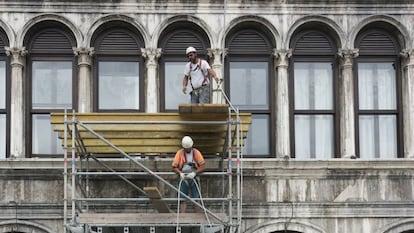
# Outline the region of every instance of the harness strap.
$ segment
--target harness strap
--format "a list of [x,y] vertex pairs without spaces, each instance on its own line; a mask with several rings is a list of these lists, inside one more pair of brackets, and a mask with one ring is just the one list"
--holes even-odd
[[[207,80],[208,75],[205,74],[201,66],[202,62],[202,59],[200,58],[198,58],[199,60],[197,65],[200,69],[204,77],[204,81],[203,79],[202,85],[203,85],[207,82],[208,78]],[[191,75],[189,75],[190,80],[190,84],[193,90],[194,90],[194,87],[193,87],[191,79]],[[190,74],[193,68],[192,67],[193,63],[191,61],[190,64]]]
[[[184,160],[184,161],[183,165],[187,163],[187,157],[185,153],[185,149],[182,149],[181,157],[182,156]],[[198,167],[198,160],[197,162],[195,155],[195,151],[193,147],[192,150],[192,156],[193,162],[197,164]]]

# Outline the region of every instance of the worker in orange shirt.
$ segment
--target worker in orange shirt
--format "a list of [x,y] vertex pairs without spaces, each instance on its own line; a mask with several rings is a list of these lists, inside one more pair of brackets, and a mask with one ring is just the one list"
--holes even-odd
[[[179,175],[180,179],[180,191],[188,196],[190,196],[193,198],[200,198],[199,185],[198,181],[196,178],[197,175],[201,173],[205,170],[205,161],[201,152],[197,149],[193,147],[193,142],[192,138],[188,136],[184,136],[182,139],[182,149],[178,150],[176,154],[172,163],[173,170]],[[180,212],[185,213],[187,205],[186,204],[185,198],[180,192]],[[195,210],[196,212],[200,212],[200,208],[196,205]]]

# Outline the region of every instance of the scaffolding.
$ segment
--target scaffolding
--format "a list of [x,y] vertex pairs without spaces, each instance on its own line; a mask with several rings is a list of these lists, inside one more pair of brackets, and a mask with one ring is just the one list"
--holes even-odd
[[[82,120],[82,113],[68,113],[67,111],[63,114],[63,129],[59,130],[58,123],[54,122],[55,130],[61,132],[64,154],[64,227],[67,232],[85,233],[90,232],[119,232],[123,233],[142,232],[195,232],[208,233],[221,232],[240,232],[242,216],[242,146],[247,133],[246,127],[241,127],[242,122],[239,111],[232,106],[227,105],[227,120],[207,120],[203,117],[193,121],[190,117],[185,118],[191,120],[149,120],[143,121],[124,120],[118,121]],[[146,166],[147,158],[140,157],[128,150],[114,144],[114,142],[104,137],[94,126],[98,125],[101,127],[108,124],[133,126],[146,125],[184,125],[188,127],[212,127],[220,125],[226,128],[225,144],[220,145],[223,149],[219,157],[222,161],[221,171],[205,171],[202,176],[215,176],[222,177],[223,186],[227,185],[226,191],[222,197],[202,198],[193,198],[183,194],[190,202],[201,209],[203,213],[176,213],[168,207],[179,201],[178,197],[163,198],[157,188],[153,189],[140,187],[131,181],[131,177],[142,176],[149,176],[156,179],[159,183],[178,194],[180,190],[169,181],[168,177],[176,176],[174,172],[165,172],[153,171]],[[94,198],[90,196],[90,177],[103,177],[108,176],[117,176],[143,195],[135,198]],[[137,167],[138,171],[127,171],[115,168],[105,164],[105,156],[100,156],[92,152],[85,139],[85,133],[92,135],[111,150],[111,155],[118,155],[129,163]],[[98,203],[104,203],[100,206],[115,206],[131,202],[142,207],[129,212],[124,209],[120,212],[97,211],[90,208]],[[90,159],[101,166],[105,171],[90,168]],[[155,206],[159,213],[148,211],[150,205]],[[249,118],[243,124],[250,124],[251,119],[249,114],[244,114]],[[51,117],[62,117],[60,114]],[[69,198],[69,188],[71,193]]]

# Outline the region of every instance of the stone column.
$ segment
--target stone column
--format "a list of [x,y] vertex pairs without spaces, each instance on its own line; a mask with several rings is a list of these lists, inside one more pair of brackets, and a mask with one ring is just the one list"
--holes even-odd
[[403,130],[403,142],[404,146],[403,151],[405,158],[414,158],[414,103],[414,50],[405,50],[401,52],[403,59],[403,66],[402,89],[402,100],[403,122],[404,125]]
[[353,64],[353,59],[358,56],[358,50],[339,50],[338,55],[340,58],[340,62],[339,87],[339,106],[338,110],[340,125],[340,156],[343,158],[356,158],[355,143],[355,116],[354,101]]
[[212,69],[216,72],[217,76],[221,81],[220,81],[218,85],[212,78],[212,91],[213,89],[211,103],[220,104],[225,103],[221,90],[224,90],[224,82],[223,84],[224,71],[222,61],[222,56],[226,56],[227,52],[227,49],[224,50],[219,48],[214,48],[216,49],[208,49],[208,55],[213,61],[212,66],[211,64]]
[[290,141],[289,112],[289,102],[288,69],[289,59],[291,56],[291,50],[274,50],[275,61],[277,74],[276,79],[275,85],[276,95],[276,129],[276,157],[281,158],[287,158],[291,157],[290,145]]
[[146,78],[147,76],[146,83],[146,113],[154,113],[158,112],[159,100],[158,98],[159,94],[158,64],[157,60],[161,55],[161,48],[141,48],[142,55],[146,60],[146,72],[147,70]]
[[13,101],[11,102],[10,125],[10,155],[20,158],[24,158],[26,150],[25,129],[26,124],[25,117],[26,110],[25,91],[25,81],[24,73],[25,61],[25,57],[27,53],[25,47],[17,48],[13,48],[5,47],[7,56],[11,57],[10,58],[11,68],[11,98]]
[[79,74],[78,81],[78,112],[92,112],[93,110],[92,100],[93,92],[91,71],[92,57],[94,54],[94,48],[74,48],[74,52],[77,57],[78,55],[78,76]]

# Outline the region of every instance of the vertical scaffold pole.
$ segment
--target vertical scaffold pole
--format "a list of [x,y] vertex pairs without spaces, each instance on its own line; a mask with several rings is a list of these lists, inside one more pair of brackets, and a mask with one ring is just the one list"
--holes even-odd
[[232,139],[231,141],[232,127],[231,110],[229,107],[228,118],[228,135],[227,133],[228,139],[228,163],[227,161],[228,167],[228,172],[227,170],[228,176],[228,183],[229,181],[228,190],[228,208],[229,220],[230,232],[233,232],[233,228],[232,219],[233,218],[232,213],[232,191],[233,193],[232,186]]
[[75,112],[73,109],[72,114],[72,138],[71,142],[72,142],[71,148],[72,168],[72,177],[71,175],[72,181],[72,198],[72,207],[71,216],[72,222],[75,222],[75,205],[76,207],[75,198],[76,200],[75,193],[76,186],[75,181],[76,179],[75,174],[76,170],[75,151],[75,133],[76,127],[75,116]]
[[64,165],[64,169],[63,173],[64,179],[64,204],[63,223],[64,223],[63,226],[64,232],[68,232],[66,231],[67,219],[67,191],[68,179],[68,175],[67,168],[68,170],[67,161],[67,129],[68,125],[67,120],[67,111],[65,108],[64,113],[64,161],[63,159]]
[[236,149],[237,157],[237,165],[236,169],[237,175],[237,227],[238,233],[242,232],[241,231],[241,220],[242,202],[241,195],[242,197],[241,188],[241,180],[242,176],[241,171],[241,157],[240,128],[240,123],[241,125],[239,114],[239,110],[237,107],[236,112],[236,124],[235,128],[236,132],[236,139],[237,151]]

